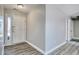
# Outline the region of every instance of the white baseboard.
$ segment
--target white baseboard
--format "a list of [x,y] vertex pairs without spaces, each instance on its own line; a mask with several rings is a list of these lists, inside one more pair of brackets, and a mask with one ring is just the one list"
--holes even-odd
[[4,44],[4,46],[9,46],[18,44],[23,43],[26,41],[22,41],[24,42],[19,42],[10,44],[8,45]]
[[59,48],[65,44],[67,43],[65,42],[62,43],[56,47],[45,53],[45,55],[47,55]]
[[31,43],[28,41],[25,42],[28,43],[30,45],[43,54],[45,54],[45,52],[35,45]]

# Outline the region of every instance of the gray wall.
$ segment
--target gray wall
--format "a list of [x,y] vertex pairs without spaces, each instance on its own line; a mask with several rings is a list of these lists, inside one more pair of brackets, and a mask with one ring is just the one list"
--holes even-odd
[[41,5],[40,8],[35,9],[30,12],[27,17],[27,41],[28,41],[36,46],[42,50],[45,51],[45,5]]
[[65,17],[66,17],[63,12],[62,12],[54,7],[56,6],[54,5],[55,6],[51,5],[46,5],[46,52],[52,50],[50,49],[56,48],[56,47],[64,42],[65,42],[66,38],[66,22]]

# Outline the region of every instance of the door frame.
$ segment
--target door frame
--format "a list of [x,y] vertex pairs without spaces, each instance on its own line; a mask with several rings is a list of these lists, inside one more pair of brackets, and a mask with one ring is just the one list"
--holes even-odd
[[[73,37],[73,21],[69,18],[67,19],[66,20],[66,41],[69,42]],[[72,26],[72,27],[71,28],[71,26]]]
[[[6,31],[5,29],[5,37],[4,44],[5,42],[4,46],[12,45],[13,43],[13,38],[12,27],[12,23],[13,17],[12,16],[7,14],[6,16],[5,14],[5,21],[6,19],[5,23],[6,21],[5,27]],[[11,41],[11,44],[6,44],[7,39],[8,41],[7,36],[8,38],[7,34],[8,22],[8,17],[11,17],[11,39],[10,37]],[[7,23],[7,28],[6,26]]]

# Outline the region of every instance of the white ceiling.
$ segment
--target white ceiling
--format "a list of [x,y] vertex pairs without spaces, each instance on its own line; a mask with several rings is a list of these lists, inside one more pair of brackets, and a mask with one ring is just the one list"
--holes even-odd
[[56,6],[54,7],[60,10],[67,15],[72,15],[78,12],[79,12],[79,4],[59,4],[55,5],[52,6]]
[[[53,4],[52,6],[59,10],[67,15],[71,15],[76,13],[79,12],[79,4]],[[24,4],[24,7],[23,8],[19,8],[18,10],[25,13],[29,12],[34,9],[42,7],[41,6],[41,4]],[[7,4],[3,5],[6,7],[4,8],[11,9],[17,8],[17,4],[9,4],[5,5]]]
[[17,4],[5,4],[4,7],[8,9],[15,9],[15,8],[19,11],[26,13],[27,13],[34,9],[42,7],[41,6],[41,4],[24,4],[24,7],[22,8],[17,8]]

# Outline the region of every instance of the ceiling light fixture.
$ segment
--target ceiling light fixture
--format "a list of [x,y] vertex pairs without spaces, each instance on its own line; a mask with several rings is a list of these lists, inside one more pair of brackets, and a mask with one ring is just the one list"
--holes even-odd
[[22,4],[17,4],[18,9],[19,8],[23,8],[25,6]]

